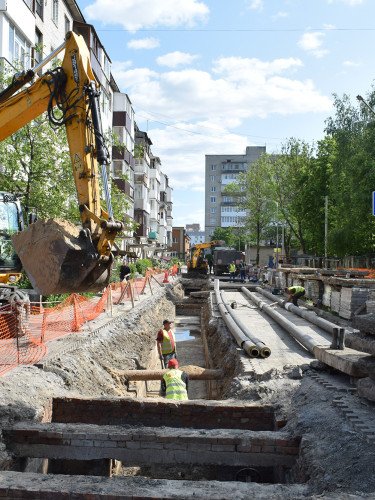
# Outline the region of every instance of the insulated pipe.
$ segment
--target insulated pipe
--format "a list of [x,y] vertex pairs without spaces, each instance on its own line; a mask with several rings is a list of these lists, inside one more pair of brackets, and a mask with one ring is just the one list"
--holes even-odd
[[249,339],[236,324],[229,314],[221,299],[219,289],[219,280],[215,278],[214,285],[214,289],[218,307],[222,317],[228,328],[235,339],[237,343],[249,356],[253,357],[257,357],[259,354],[259,350],[257,346],[252,342]]
[[335,328],[339,326],[318,316],[313,312],[301,309],[293,304],[289,302],[287,302],[283,299],[274,295],[270,292],[261,288],[262,287],[256,287],[256,292],[260,293],[266,297],[276,302],[287,310],[301,317],[318,326],[329,333],[333,334]]
[[319,343],[307,334],[305,334],[298,329],[294,324],[272,308],[255,295],[247,290],[244,286],[240,290],[247,296],[262,310],[263,310],[274,319],[286,330],[303,346],[310,352],[315,356],[314,349],[315,347],[320,346],[321,347],[327,345],[327,341],[322,337],[321,338],[322,342]]
[[[116,371],[116,375],[123,377],[130,381],[140,381],[157,380],[161,380],[168,371],[167,369],[159,370],[130,370]],[[179,370],[183,371],[188,374],[190,380],[219,380],[223,378],[223,370],[219,369],[208,369],[191,365],[179,367]]]
[[242,331],[248,338],[252,342],[257,346],[259,350],[259,354],[262,358],[266,358],[270,356],[271,352],[270,348],[262,341],[254,335],[244,323],[244,322],[235,315],[232,309],[229,305],[224,298],[224,292],[220,292],[223,303],[231,317]]

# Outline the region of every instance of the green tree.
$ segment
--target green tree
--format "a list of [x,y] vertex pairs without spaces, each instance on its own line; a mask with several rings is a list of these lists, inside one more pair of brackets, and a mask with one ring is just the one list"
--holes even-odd
[[256,246],[256,263],[259,264],[260,245],[265,238],[271,223],[275,223],[276,205],[274,186],[272,179],[274,158],[270,155],[264,153],[258,160],[251,164],[246,172],[239,175],[237,180],[227,186],[225,193],[237,198],[239,210],[245,211],[246,215],[242,218],[240,226],[243,226],[243,239]]
[[211,236],[211,241],[222,241],[229,247],[236,247],[236,239],[238,242],[238,236],[237,238],[232,227],[216,227],[212,235]]

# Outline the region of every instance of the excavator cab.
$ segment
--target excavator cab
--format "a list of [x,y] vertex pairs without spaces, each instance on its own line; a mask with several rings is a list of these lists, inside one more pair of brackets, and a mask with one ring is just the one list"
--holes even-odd
[[[14,247],[35,289],[42,295],[71,292],[93,291],[100,290],[108,284],[113,260],[112,248],[117,234],[124,229],[123,223],[114,220],[107,175],[109,157],[103,136],[100,113],[98,85],[90,64],[90,53],[81,35],[69,32],[64,43],[34,68],[22,74],[15,75],[12,84],[0,93],[0,141],[9,136],[44,112],[48,114],[52,127],[65,126],[66,130],[81,220],[81,228],[61,219],[38,220],[11,237]],[[61,67],[52,69],[39,76],[42,67],[52,60],[63,50],[64,55]],[[101,191],[105,193],[106,209],[101,206]],[[98,186],[101,175],[102,187]]]

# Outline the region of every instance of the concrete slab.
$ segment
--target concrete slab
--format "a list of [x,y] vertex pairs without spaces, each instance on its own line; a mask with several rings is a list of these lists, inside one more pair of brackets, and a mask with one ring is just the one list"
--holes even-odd
[[105,426],[83,424],[62,424],[54,423],[48,424],[20,423],[2,431],[9,450],[16,456],[23,457],[76,460],[88,460],[113,459],[120,460],[127,466],[152,465],[155,461],[155,453],[159,464],[189,464],[235,466],[245,467],[250,466],[272,467],[277,465],[293,467],[299,455],[300,438],[291,438],[286,433],[266,431],[260,432],[232,429],[204,429],[144,427]]
[[236,500],[246,500],[250,498],[256,498],[262,500],[282,499],[287,500],[292,499],[301,500],[307,497],[307,487],[303,485],[262,485],[254,483],[207,481],[182,481],[158,479],[152,479],[141,477],[116,477],[108,478],[93,476],[76,476],[56,475],[44,475],[33,473],[24,473],[9,471],[0,471],[0,497],[9,499],[36,498],[42,500],[74,498],[76,500],[92,498],[106,500],[112,500],[118,498],[123,500],[139,498],[163,499],[167,500],[172,499],[215,499],[232,498],[235,491]]

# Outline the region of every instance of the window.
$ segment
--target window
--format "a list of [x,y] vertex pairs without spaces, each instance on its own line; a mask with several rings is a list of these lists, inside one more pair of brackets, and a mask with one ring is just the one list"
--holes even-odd
[[34,65],[35,65],[41,62],[42,58],[43,50],[43,37],[40,31],[36,29],[35,36],[35,45],[33,49],[33,53]]
[[216,201],[216,197],[214,196],[213,195],[210,199],[211,203],[215,203]]
[[216,192],[216,187],[214,186],[211,187],[211,192]]
[[65,15],[64,17],[65,33],[69,32],[70,30],[70,22],[69,18]]
[[211,165],[211,170],[214,171],[216,170],[216,165]]
[[12,63],[16,63],[21,65],[23,69],[29,69],[31,62],[31,46],[18,30],[11,24],[9,26],[9,61]]
[[216,209],[217,208],[213,207],[211,209],[211,214],[215,214],[216,213]]
[[60,0],[52,0],[52,18],[53,22],[57,25],[58,23],[58,11],[59,6],[58,1]]
[[43,20],[43,0],[35,0],[35,11],[42,20]]
[[215,180],[215,175],[211,175],[210,178],[210,179],[213,183]]

